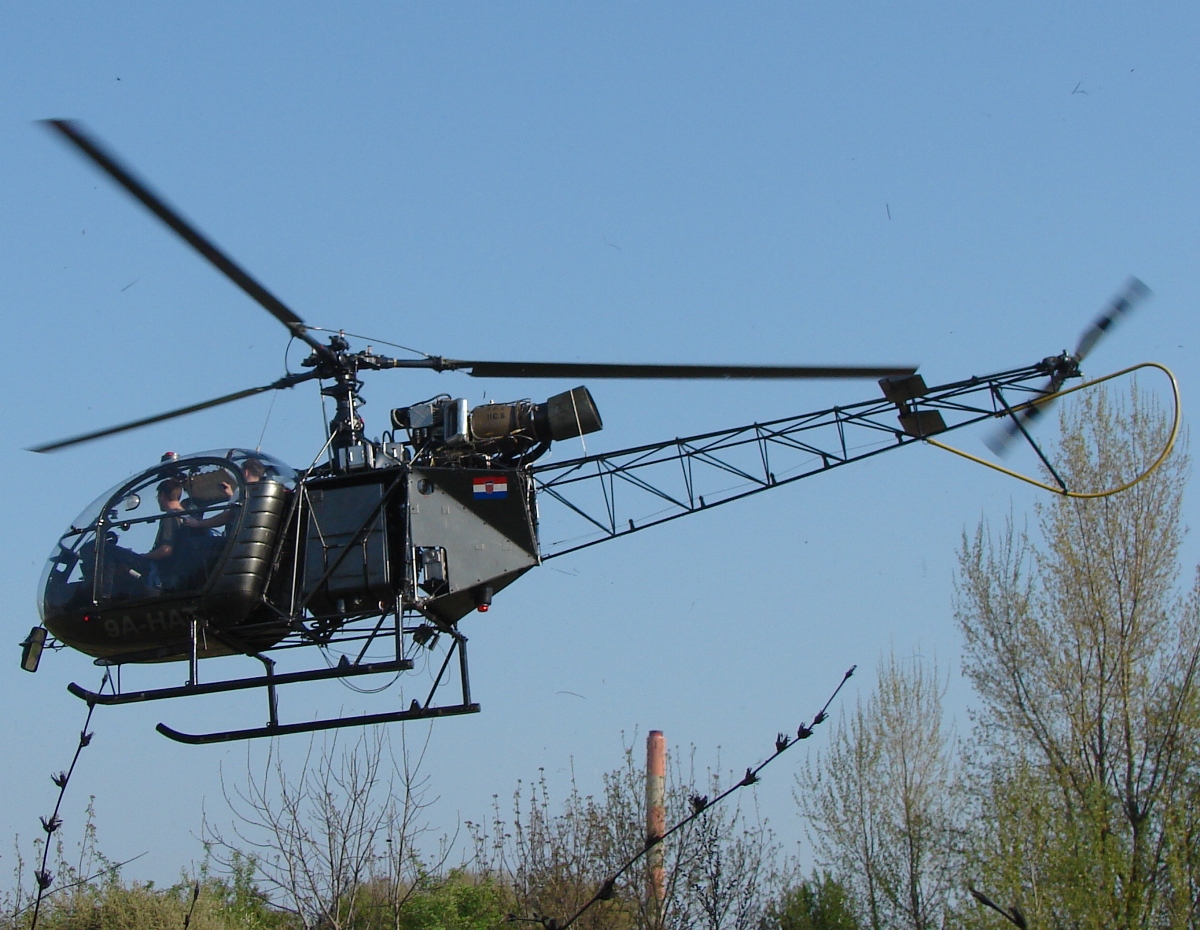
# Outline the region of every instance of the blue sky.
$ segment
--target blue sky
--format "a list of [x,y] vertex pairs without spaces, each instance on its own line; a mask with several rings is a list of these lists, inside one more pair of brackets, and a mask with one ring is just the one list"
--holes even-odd
[[[1183,4],[656,5],[66,4],[0,8],[0,268],[8,353],[9,424],[1,448],[5,557],[0,566],[11,653],[0,669],[7,762],[0,831],[31,838],[54,799],[48,775],[67,763],[85,710],[64,685],[99,678],[83,655],[50,655],[36,677],[17,670],[17,643],[35,621],[36,579],[58,533],[98,492],[171,450],[257,445],[301,467],[319,448],[322,424],[315,391],[299,389],[46,457],[24,447],[273,379],[282,373],[285,330],[41,127],[40,117],[80,118],[307,321],[462,358],[789,364],[919,363],[930,384],[1024,364],[1065,349],[1129,273],[1140,275],[1157,294],[1088,360],[1094,375],[1151,358],[1175,369],[1187,399],[1199,373],[1192,355],[1200,206],[1196,8]],[[697,745],[699,764],[743,767],[768,753],[775,733],[808,717],[849,664],[871,668],[882,650],[936,654],[951,671],[950,700],[960,712],[970,698],[957,679],[952,575],[959,536],[981,519],[1029,514],[1033,492],[930,448],[912,448],[550,563],[502,594],[488,616],[466,620],[479,715],[435,723],[425,766],[438,797],[433,826],[449,833],[544,767],[560,792],[572,765],[585,791],[619,761],[622,741],[661,727],[672,745]],[[219,781],[244,769],[247,747],[182,748],[152,732],[159,718],[185,727],[258,720],[263,708],[245,696],[201,703],[100,710],[68,802],[67,837],[94,793],[103,848],[118,859],[149,851],[133,874],[165,881],[197,855],[200,815],[225,816]],[[609,384],[591,385],[606,424],[589,450],[620,447],[875,397],[874,384]],[[381,429],[387,410],[444,391],[471,399],[541,398],[574,385],[396,373],[376,375],[366,386],[368,428]],[[787,756],[760,790],[760,807],[788,842],[801,838]],[[290,712],[387,709],[395,693],[368,700],[335,686],[298,697]]]

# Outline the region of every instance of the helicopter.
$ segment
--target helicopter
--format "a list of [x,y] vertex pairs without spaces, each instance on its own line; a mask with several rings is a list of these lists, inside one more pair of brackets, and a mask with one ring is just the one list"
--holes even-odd
[[[212,242],[76,122],[50,119],[44,124],[72,145],[282,324],[310,350],[300,372],[203,402],[35,447],[31,451],[52,452],[312,380],[335,407],[324,445],[309,468],[297,469],[260,450],[229,448],[164,457],[98,496],[60,536],[42,574],[39,593],[40,622],[22,644],[21,666],[35,672],[45,648],[71,648],[90,656],[108,672],[99,691],[70,683],[69,692],[92,705],[116,705],[242,690],[261,690],[268,700],[266,725],[188,734],[159,722],[158,732],[180,742],[201,744],[479,712],[471,693],[463,618],[489,609],[496,594],[547,560],[879,454],[992,418],[1009,423],[1002,446],[1062,392],[1097,339],[1149,292],[1134,278],[1085,333],[1077,348],[1013,369],[929,387],[914,366],[783,366],[612,364],[462,360],[433,356],[397,359],[358,349],[340,332],[321,341],[303,320]],[[540,401],[472,404],[446,393],[390,411],[390,431],[368,438],[360,412],[364,373],[399,369],[461,372],[476,378],[609,379],[878,379],[883,397],[777,420],[560,461],[541,461],[554,443],[599,432],[604,424],[591,392],[583,384]],[[396,711],[281,723],[278,692],[288,684],[409,672],[418,656],[441,648],[441,663],[426,697]],[[173,687],[125,689],[122,670],[162,662],[188,662],[187,683]],[[262,674],[200,681],[202,659],[245,656],[262,663]],[[580,533],[560,539],[542,540],[539,506],[548,501],[578,522]],[[295,649],[318,650],[326,660],[316,667],[278,673],[276,655]]]

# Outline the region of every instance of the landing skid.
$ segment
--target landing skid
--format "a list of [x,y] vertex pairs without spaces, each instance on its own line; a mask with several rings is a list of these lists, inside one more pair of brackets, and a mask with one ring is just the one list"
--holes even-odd
[[105,694],[91,691],[73,682],[67,686],[70,693],[88,703],[109,706],[205,694],[221,693],[262,687],[271,688],[292,683],[354,677],[362,675],[412,670],[413,660],[404,659],[396,661],[352,665],[347,660],[332,668],[274,675],[270,670],[267,675],[199,684],[188,684],[177,687]]
[[424,708],[414,707],[405,711],[320,720],[302,723],[269,725],[263,727],[203,734],[190,734],[175,730],[162,723],[157,724],[156,729],[160,734],[178,742],[194,745],[206,744],[319,731],[346,727],[363,726],[419,719],[477,713],[481,709],[479,703]]
[[[414,665],[413,659],[401,658],[376,662],[352,662],[344,656],[335,667],[275,674],[275,661],[262,653],[245,652],[263,663],[265,675],[198,683],[197,676],[196,634],[193,630],[190,663],[192,676],[186,685],[174,687],[121,692],[118,677],[114,692],[91,691],[73,682],[68,685],[68,692],[91,705],[119,705],[244,690],[262,689],[266,691],[269,719],[265,726],[195,734],[179,731],[160,722],[156,728],[160,734],[178,742],[195,745],[233,741],[475,713],[480,712],[480,705],[471,701],[466,651],[466,638],[456,631],[447,631],[452,642],[424,702],[413,700],[406,710],[281,724],[278,717],[278,688],[284,685],[410,671]],[[456,651],[462,698],[455,704],[434,704],[434,698]]]

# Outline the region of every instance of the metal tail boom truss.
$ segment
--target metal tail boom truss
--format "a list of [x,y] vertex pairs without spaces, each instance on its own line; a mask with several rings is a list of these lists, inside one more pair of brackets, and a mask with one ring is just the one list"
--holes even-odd
[[919,396],[871,400],[775,420],[532,467],[536,492],[560,503],[575,520],[563,538],[549,540],[543,523],[542,558],[549,559],[823,472],[928,438],[1022,409],[1044,393],[1038,386],[1052,369],[1070,363],[1070,356],[1051,357],[1034,365],[928,388],[922,384]]

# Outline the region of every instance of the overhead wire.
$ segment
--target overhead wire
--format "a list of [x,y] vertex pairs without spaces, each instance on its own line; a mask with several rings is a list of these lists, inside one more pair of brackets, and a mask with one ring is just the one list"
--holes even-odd
[[[126,860],[109,865],[86,877],[58,887],[55,892],[62,892],[88,884],[105,875],[116,872],[125,866],[144,857],[149,851],[145,851]],[[34,908],[35,904],[31,903],[11,913],[9,918],[16,918]]]
[[514,914],[507,915],[509,922],[526,922],[539,923],[547,930],[567,930],[598,902],[611,899],[615,894],[615,883],[649,852],[739,789],[756,784],[763,769],[793,745],[810,737],[815,727],[827,720],[829,707],[858,667],[851,666],[810,723],[801,722],[794,737],[780,732],[775,739],[775,751],[756,766],[748,767],[742,778],[712,799],[695,795],[691,799],[692,813],[661,834],[648,836],[643,848],[603,881],[592,897],[565,921],[559,922],[556,918],[539,915],[520,917]]
[[[40,866],[35,872],[37,891],[29,930],[36,930],[42,902],[47,891],[53,883],[54,875],[47,868],[52,836],[63,825],[60,813],[67,786],[74,771],[83,748],[87,747],[91,742],[93,735],[88,729],[96,704],[89,702],[87,713],[70,766],[64,771],[52,776],[52,780],[59,790],[58,796],[53,812],[49,818],[40,818],[41,824],[46,836],[43,848]],[[111,680],[109,669],[106,667],[98,691],[102,691]]]

